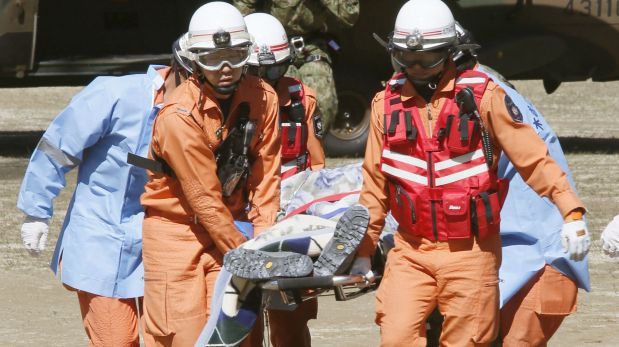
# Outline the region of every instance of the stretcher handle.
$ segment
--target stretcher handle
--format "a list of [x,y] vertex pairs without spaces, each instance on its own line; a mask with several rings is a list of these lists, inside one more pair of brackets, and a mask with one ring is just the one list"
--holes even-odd
[[290,278],[284,278],[276,280],[277,290],[309,289],[318,288],[327,288],[333,286],[333,276],[325,276],[323,277],[312,277]]
[[305,289],[328,288],[336,286],[356,285],[357,284],[365,283],[365,278],[361,275],[348,275],[344,276],[332,276],[312,277],[290,278],[283,278],[267,282],[261,285],[262,289],[269,290],[284,290]]

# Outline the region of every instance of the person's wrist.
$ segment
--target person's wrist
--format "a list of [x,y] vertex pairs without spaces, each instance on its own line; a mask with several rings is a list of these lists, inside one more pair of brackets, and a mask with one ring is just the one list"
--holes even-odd
[[565,222],[569,222],[582,220],[584,215],[584,210],[580,208],[577,208],[568,213],[565,218]]
[[24,221],[25,223],[30,222],[42,222],[46,224],[48,224],[49,219],[47,218],[41,218],[28,215],[26,215]]

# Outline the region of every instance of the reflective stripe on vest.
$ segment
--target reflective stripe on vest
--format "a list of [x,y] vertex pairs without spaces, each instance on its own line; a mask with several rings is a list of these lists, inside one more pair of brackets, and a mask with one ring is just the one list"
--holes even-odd
[[470,115],[461,115],[454,100],[457,93],[465,87],[472,87],[478,108],[489,79],[481,72],[467,70],[457,76],[455,89],[451,98],[447,99],[436,122],[436,130],[431,136],[427,135],[419,112],[411,98],[404,104],[400,96],[400,91],[406,80],[400,73],[387,83],[385,94],[385,115],[384,144],[381,159],[381,171],[388,177],[389,205],[392,213],[400,225],[400,230],[431,239],[445,240],[468,238],[476,232],[480,238],[498,232],[500,205],[499,185],[495,170],[490,170],[486,164],[480,136],[480,121]]

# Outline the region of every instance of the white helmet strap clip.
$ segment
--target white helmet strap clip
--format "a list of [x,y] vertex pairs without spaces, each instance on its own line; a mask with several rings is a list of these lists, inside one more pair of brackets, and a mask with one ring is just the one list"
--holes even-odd
[[218,48],[229,47],[231,42],[231,38],[229,32],[222,30],[220,30],[214,34],[213,35],[213,41],[216,47]]

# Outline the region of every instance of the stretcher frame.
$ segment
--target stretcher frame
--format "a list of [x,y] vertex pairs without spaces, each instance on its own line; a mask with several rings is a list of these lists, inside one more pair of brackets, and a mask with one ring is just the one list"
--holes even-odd
[[333,275],[335,276],[291,278],[282,278],[270,280],[257,285],[262,289],[264,307],[269,309],[282,310],[293,310],[303,301],[309,300],[333,291],[336,301],[346,301],[354,299],[377,289],[382,276],[376,276],[373,281],[368,280],[364,275]]

